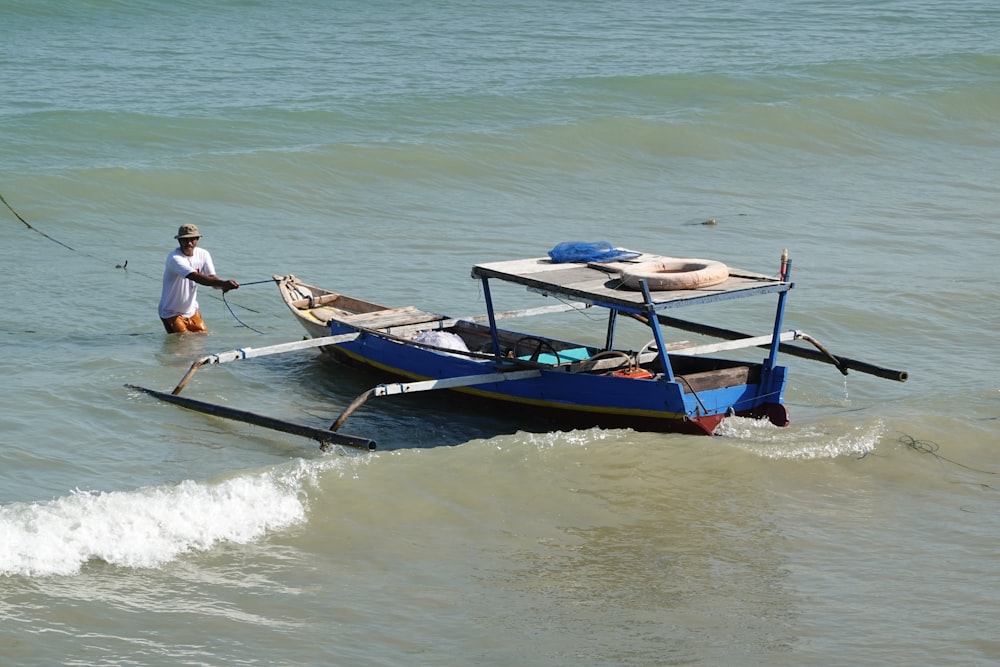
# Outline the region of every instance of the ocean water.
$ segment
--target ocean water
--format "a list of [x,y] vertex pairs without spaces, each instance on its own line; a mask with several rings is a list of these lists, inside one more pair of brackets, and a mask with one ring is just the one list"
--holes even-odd
[[[0,665],[983,665],[1000,663],[998,422],[1000,131],[1000,9],[985,1],[459,2],[81,1],[0,0],[0,195],[0,238],[8,267],[0,276]],[[127,382],[168,391],[203,354],[301,339],[269,279],[276,272],[378,301],[464,315],[483,312],[482,294],[467,272],[474,262],[540,255],[562,240],[605,241],[650,252],[720,259],[734,266],[774,273],[784,247],[794,260],[785,327],[803,329],[836,353],[909,372],[902,384],[788,357],[790,428],[734,420],[713,438],[614,430],[542,432],[506,413],[471,412],[427,396],[381,399],[353,415],[344,429],[377,439],[376,453],[322,452],[311,441],[181,410],[126,389]],[[300,352],[201,369],[185,395],[322,426],[374,381]],[[179,223],[198,223],[221,275],[245,284],[225,300],[201,290],[209,336],[166,337],[156,316],[162,266]],[[772,313],[739,302],[705,314],[712,323],[762,334]],[[519,291],[502,308],[548,304]],[[575,334],[591,321],[541,322]]]

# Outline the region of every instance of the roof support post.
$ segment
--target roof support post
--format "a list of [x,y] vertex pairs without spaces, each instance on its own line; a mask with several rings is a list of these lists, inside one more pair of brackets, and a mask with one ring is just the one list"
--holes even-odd
[[674,375],[667,350],[667,346],[663,338],[659,321],[648,285],[645,279],[641,279],[640,282],[645,301],[645,308],[648,321],[650,328],[651,328],[663,369],[664,376],[669,382],[674,382]]
[[609,308],[609,317],[605,345],[604,350],[612,350],[614,346],[614,341],[618,311],[613,308]]
[[502,352],[497,328],[496,319],[489,283],[489,278],[483,276],[481,280],[489,324],[490,331],[495,359],[499,363],[502,359]]
[[[781,329],[783,325],[783,318],[788,291],[788,289],[779,293],[775,316],[772,341],[769,354],[764,364],[763,372],[768,373],[775,367],[780,344],[780,339]],[[784,260],[782,268],[782,280],[787,283],[791,268],[791,260]]]

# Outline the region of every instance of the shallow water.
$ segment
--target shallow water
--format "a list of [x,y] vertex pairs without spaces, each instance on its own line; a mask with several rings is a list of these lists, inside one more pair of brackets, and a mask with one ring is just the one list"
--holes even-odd
[[[988,3],[572,3],[299,3],[294,13],[277,3],[0,2],[0,192],[19,215],[0,207],[0,238],[11,265],[2,277],[0,445],[0,657],[19,665],[772,664],[988,664],[996,661],[996,451],[1000,391],[990,350],[1000,346],[996,298],[998,131],[998,10]],[[310,441],[184,411],[127,390],[126,382],[169,390],[200,355],[302,338],[267,279],[276,272],[379,301],[465,315],[483,311],[482,294],[467,273],[474,262],[542,254],[562,240],[602,240],[653,252],[716,258],[751,271],[775,272],[782,248],[792,253],[794,282],[785,325],[811,333],[835,353],[910,372],[904,385],[790,357],[789,429],[734,420],[715,438],[600,430],[543,433],[506,414],[478,414],[425,397],[388,398],[351,416],[349,429],[379,441],[375,454],[321,453]],[[373,381],[301,353],[204,368],[185,391],[187,395],[298,421],[324,425]],[[178,224],[197,223],[222,275],[246,285],[223,300],[201,291],[210,336],[166,338],[156,318],[160,273]],[[771,313],[736,302],[717,309],[711,324],[765,332]],[[503,308],[549,304],[519,290],[504,295]],[[593,322],[552,318],[544,324],[574,335]]]

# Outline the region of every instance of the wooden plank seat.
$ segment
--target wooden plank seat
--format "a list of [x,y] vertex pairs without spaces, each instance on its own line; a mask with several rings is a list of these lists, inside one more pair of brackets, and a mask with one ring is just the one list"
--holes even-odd
[[752,367],[744,365],[714,370],[676,375],[675,379],[681,383],[684,393],[689,393],[744,385],[759,382],[760,372],[759,366]]
[[383,329],[391,327],[414,325],[443,320],[443,315],[422,311],[413,306],[399,307],[365,313],[361,313],[335,318],[340,321],[355,326],[372,329]]

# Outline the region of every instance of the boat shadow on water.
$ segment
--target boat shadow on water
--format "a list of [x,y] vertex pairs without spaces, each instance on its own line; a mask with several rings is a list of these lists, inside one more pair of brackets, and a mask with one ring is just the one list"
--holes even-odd
[[[515,434],[519,432],[545,433],[567,428],[551,419],[498,405],[495,401],[452,392],[431,392],[387,397],[370,402],[352,415],[347,430],[353,433],[361,433],[375,441],[379,451],[456,446],[475,440]],[[313,388],[300,398],[308,399],[309,407],[302,412],[301,418],[324,428],[359,395],[373,386],[393,380],[392,376],[369,368],[343,364],[324,355],[309,361],[308,367],[298,369],[304,386]]]

